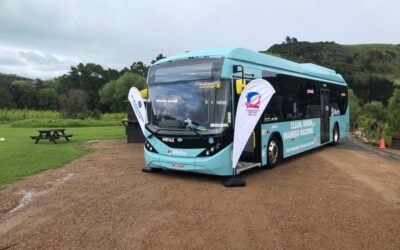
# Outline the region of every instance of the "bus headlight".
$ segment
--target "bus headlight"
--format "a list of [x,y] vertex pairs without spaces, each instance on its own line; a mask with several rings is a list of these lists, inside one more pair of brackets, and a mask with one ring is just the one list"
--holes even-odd
[[215,154],[222,148],[220,143],[215,144],[217,145],[212,146],[209,148],[203,151],[199,156],[210,156]]
[[145,140],[144,144],[146,149],[151,152],[158,153],[150,143],[146,140]]

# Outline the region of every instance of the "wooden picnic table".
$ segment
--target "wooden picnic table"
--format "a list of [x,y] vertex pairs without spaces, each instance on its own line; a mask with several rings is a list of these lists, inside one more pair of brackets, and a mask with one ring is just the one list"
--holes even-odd
[[35,143],[36,145],[40,140],[44,139],[46,140],[48,139],[50,143],[51,141],[55,144],[57,143],[56,140],[63,137],[64,139],[65,137],[66,141],[71,141],[68,139],[74,135],[70,134],[69,135],[65,134],[65,132],[66,129],[62,128],[58,128],[60,129],[46,129],[38,130],[39,134],[38,136],[31,136],[31,139],[35,139],[36,140]]

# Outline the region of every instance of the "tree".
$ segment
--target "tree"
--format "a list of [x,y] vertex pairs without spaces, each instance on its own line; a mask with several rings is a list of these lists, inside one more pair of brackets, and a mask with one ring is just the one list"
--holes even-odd
[[163,53],[159,54],[156,58],[151,61],[151,64],[153,64],[158,61],[164,58],[167,58],[162,54]]
[[59,96],[57,92],[54,88],[45,88],[38,91],[38,103],[40,108],[46,110],[57,110],[59,102]]
[[85,64],[79,63],[76,67],[72,66],[69,72],[63,76],[59,77],[60,84],[58,84],[57,92],[63,93],[71,89],[79,89],[85,91],[87,94],[87,105],[91,110],[95,109],[100,109],[100,98],[98,95],[99,89],[106,83],[119,77],[119,71],[112,69],[104,70],[101,65],[90,63]]
[[149,69],[147,65],[140,61],[136,62],[134,62],[130,67],[131,72],[135,73],[144,77],[147,77],[148,69]]
[[127,72],[116,80],[111,81],[107,83],[100,89],[99,94],[101,103],[109,106],[110,110],[114,112],[119,112],[124,111],[124,105],[123,103],[127,98],[129,90],[133,86],[139,89],[143,89],[145,86],[145,78],[142,76],[131,72]]
[[357,127],[357,119],[361,112],[361,108],[359,99],[357,97],[354,93],[352,89],[349,89],[348,96],[349,94],[349,98],[350,116],[350,127],[353,129]]
[[0,87],[0,108],[9,108],[13,106],[12,100],[12,96],[8,90],[4,88]]
[[66,94],[62,95],[60,99],[60,110],[63,117],[70,118],[84,118],[88,117],[89,113],[89,111],[87,105],[88,97],[86,93],[84,91],[76,89],[71,89],[66,92]]
[[290,36],[286,36],[285,41],[287,43],[297,43],[298,42],[297,38],[293,37],[292,39]]
[[29,82],[25,80],[17,80],[12,82],[10,89],[10,91],[13,97],[13,101],[15,104],[17,108],[26,109],[33,109],[37,108],[37,91],[33,85]]
[[400,89],[396,89],[393,94],[393,96],[389,99],[388,106],[388,114],[389,126],[391,131],[394,136],[400,137]]
[[366,83],[362,89],[363,90],[365,91],[366,95],[364,96],[365,100],[370,102],[371,101],[375,100],[381,102],[385,105],[387,104],[387,100],[392,96],[394,90],[394,86],[393,82],[383,77],[377,77],[371,76]]

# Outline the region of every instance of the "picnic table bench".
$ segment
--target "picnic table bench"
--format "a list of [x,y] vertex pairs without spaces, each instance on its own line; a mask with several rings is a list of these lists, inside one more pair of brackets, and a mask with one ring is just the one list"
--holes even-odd
[[38,136],[31,136],[31,139],[37,140],[35,142],[36,145],[40,140],[44,139],[46,140],[48,139],[50,143],[51,141],[55,144],[57,143],[56,140],[60,138],[65,138],[67,142],[68,141],[71,141],[68,139],[74,135],[70,134],[68,135],[66,134],[65,133],[65,129],[61,128],[59,129],[52,129],[42,130],[38,130],[39,134]]

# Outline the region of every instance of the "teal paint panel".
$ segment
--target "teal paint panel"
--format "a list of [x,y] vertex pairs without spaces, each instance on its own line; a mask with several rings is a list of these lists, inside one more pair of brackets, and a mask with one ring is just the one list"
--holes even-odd
[[154,148],[159,154],[164,155],[182,157],[195,157],[205,150],[205,148],[187,149],[181,149],[168,147],[167,145],[154,136],[153,135],[150,139],[149,137],[150,133],[146,130],[146,138],[148,141]]
[[232,148],[232,144],[231,144],[216,154],[212,156],[206,157],[182,157],[163,155],[155,153],[150,152],[145,149],[144,151],[146,166],[154,168],[162,168],[174,170],[179,171],[186,171],[206,174],[222,176],[228,176],[233,175],[233,170],[231,166],[232,162],[231,160]]
[[[280,122],[264,124],[261,126],[262,132],[261,130],[262,149],[266,151],[269,138],[273,133],[279,133],[282,138],[283,144],[283,157],[285,158],[308,150],[316,147],[320,145],[320,118],[315,118],[313,119],[307,119],[292,121]],[[262,154],[262,163],[264,166],[267,162],[267,153]]]

